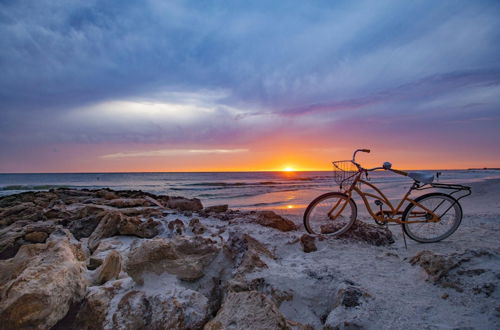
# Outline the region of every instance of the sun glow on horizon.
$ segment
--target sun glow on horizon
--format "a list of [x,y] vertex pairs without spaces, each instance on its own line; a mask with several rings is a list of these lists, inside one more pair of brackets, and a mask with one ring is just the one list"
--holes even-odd
[[285,172],[294,172],[295,170],[293,167],[287,166],[288,167],[284,167],[282,171]]

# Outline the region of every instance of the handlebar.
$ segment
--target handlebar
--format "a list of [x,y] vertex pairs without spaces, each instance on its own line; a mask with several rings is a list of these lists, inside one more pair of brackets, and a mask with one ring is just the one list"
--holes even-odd
[[363,152],[370,153],[370,149],[358,149],[353,153],[353,157],[352,159],[353,163],[357,164],[355,160],[356,154],[359,152]]
[[376,167],[369,169],[365,169],[359,164],[355,161],[356,154],[359,152],[363,152],[370,153],[370,149],[358,149],[354,151],[352,161],[358,168],[359,170],[367,172],[378,170],[389,170],[397,174],[405,176],[408,176],[408,173],[404,171],[394,169],[390,168],[391,164],[389,162],[389,168],[383,167],[385,166],[380,167]]

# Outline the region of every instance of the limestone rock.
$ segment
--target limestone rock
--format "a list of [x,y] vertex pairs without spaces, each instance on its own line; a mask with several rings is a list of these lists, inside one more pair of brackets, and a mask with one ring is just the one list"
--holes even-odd
[[175,296],[161,295],[155,295],[147,298],[149,303],[150,309],[151,321],[147,328],[154,329],[201,329],[207,321],[209,317],[209,303],[206,297],[199,293],[188,289],[180,292]]
[[235,261],[236,272],[240,274],[251,272],[257,268],[267,268],[266,264],[261,257],[264,256],[268,258],[274,259],[276,258],[273,253],[268,250],[265,246],[254,238],[247,234],[243,234],[238,232],[230,234],[228,241],[225,246],[225,249],[230,256]]
[[44,243],[48,236],[49,235],[45,232],[35,231],[36,232],[31,232],[25,235],[24,238],[26,240],[30,242],[37,243]]
[[94,205],[86,205],[80,208],[75,211],[73,216],[65,221],[64,222],[64,226],[69,229],[72,233],[77,239],[86,238],[90,236],[94,231],[99,224],[101,220],[107,213],[102,207]]
[[142,291],[138,288],[127,291],[121,284],[121,280],[109,282],[104,286],[91,287],[84,300],[72,328],[87,329],[201,329],[208,319],[210,314],[208,298],[197,292],[189,289],[178,288],[173,292],[154,293]]
[[218,205],[207,207],[203,209],[204,212],[209,213],[213,212],[216,213],[222,213],[227,211],[228,209],[228,205],[226,204],[224,205]]
[[99,329],[103,329],[106,321],[106,318],[111,301],[116,294],[120,287],[120,281],[116,281],[110,286],[98,286],[89,288],[89,289],[77,314],[74,328],[90,330]]
[[115,311],[112,316],[112,329],[146,329],[150,322],[151,315],[149,311],[150,305],[144,292],[134,290],[128,292],[122,297],[118,303]]
[[99,286],[106,282],[113,279],[117,279],[120,273],[122,263],[120,254],[116,250],[112,250],[106,257],[103,262],[100,269],[97,278],[97,282]]
[[168,208],[175,209],[182,211],[199,211],[203,209],[203,206],[200,200],[195,198],[191,199],[189,199],[181,197],[170,197],[168,200],[166,205]]
[[89,248],[93,251],[97,246],[100,240],[104,238],[110,237],[116,235],[118,232],[118,224],[122,221],[123,215],[119,212],[105,212],[100,214],[100,221],[98,225],[93,232],[89,238],[88,243]]
[[106,206],[107,205],[118,208],[123,208],[138,207],[149,206],[150,202],[145,199],[141,198],[121,198],[117,199],[114,199],[106,202]]
[[205,330],[234,329],[274,329],[290,329],[285,318],[274,303],[264,295],[255,291],[247,292],[230,292],[227,296],[222,307],[217,314],[215,318],[208,322],[204,327]]
[[4,261],[0,261],[0,294],[2,298],[0,304],[0,318],[3,322],[2,326],[6,328],[50,328],[66,315],[71,305],[80,301],[85,296],[86,283],[83,264],[80,260],[82,252],[77,251],[80,247],[74,245],[69,236],[63,236],[53,233],[46,244],[30,244],[22,246],[14,258]]
[[413,265],[418,265],[422,267],[428,275],[430,280],[436,282],[446,276],[450,270],[460,265],[456,259],[433,253],[432,251],[425,250],[421,251],[411,258],[409,262]]
[[170,221],[168,224],[168,229],[172,231],[173,233],[178,235],[182,235],[185,229],[184,223],[179,219],[175,219],[177,220]]
[[340,306],[347,308],[358,307],[361,303],[363,298],[372,297],[368,293],[360,288],[350,285],[346,285],[348,286],[343,287],[338,290],[337,295],[335,299],[334,308]]
[[308,253],[312,252],[317,251],[317,248],[315,244],[315,238],[312,236],[305,234],[301,236],[300,241],[302,248],[304,252]]
[[156,274],[161,274],[165,272],[176,275],[182,280],[193,281],[199,279],[204,275],[203,270],[215,257],[220,248],[211,240],[197,236],[193,237],[184,237],[178,236],[173,239],[158,239],[144,240],[129,253],[126,270],[133,279],[139,284],[143,284],[142,274],[145,272],[152,272]]
[[96,197],[105,199],[106,200],[113,200],[118,198],[118,195],[114,192],[110,190],[106,189],[103,189],[96,192]]
[[263,226],[271,227],[277,229],[281,231],[290,231],[298,229],[293,221],[284,218],[272,211],[259,211],[255,222]]
[[[376,225],[368,224],[361,221],[355,221],[351,228],[346,232],[342,234],[334,237],[337,238],[364,242],[376,246],[389,245],[395,242],[391,231],[387,228]],[[321,226],[321,234],[328,234],[337,231],[336,224],[329,224]]]
[[476,250],[468,250],[458,253],[453,253],[448,255],[436,254],[428,250],[421,251],[411,258],[409,262],[413,265],[418,265],[427,273],[427,280],[441,287],[454,289],[459,292],[463,292],[466,288],[470,292],[476,294],[483,292],[488,296],[494,291],[494,285],[491,284],[498,281],[497,275],[490,269],[477,268],[477,264],[485,262],[498,263],[500,255],[496,249],[478,249]]
[[196,235],[200,235],[206,232],[206,227],[202,224],[198,218],[192,218],[189,223],[189,227],[190,227],[192,232]]
[[151,238],[157,236],[159,233],[159,228],[160,223],[150,218],[144,222],[137,217],[132,217],[124,216],[118,224],[118,228],[119,234],[124,235],[132,235],[137,236],[143,238]]

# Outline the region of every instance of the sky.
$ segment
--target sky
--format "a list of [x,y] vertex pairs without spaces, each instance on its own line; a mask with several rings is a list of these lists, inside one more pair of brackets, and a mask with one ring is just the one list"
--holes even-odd
[[373,152],[358,159],[368,167],[391,161],[396,169],[423,169],[500,167],[500,1],[494,1],[231,1],[164,1],[154,0],[128,1],[0,0],[0,173],[47,172],[205,171],[310,170],[329,170],[333,160],[349,159],[355,148],[369,148]]

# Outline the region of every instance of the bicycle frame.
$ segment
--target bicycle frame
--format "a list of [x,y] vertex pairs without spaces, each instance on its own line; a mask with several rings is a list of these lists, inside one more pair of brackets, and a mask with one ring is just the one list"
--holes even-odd
[[[353,191],[357,193],[362,199],[367,210],[374,220],[381,223],[394,222],[399,224],[406,223],[431,222],[439,222],[441,218],[432,211],[409,197],[412,191],[416,189],[417,187],[416,183],[413,184],[395,208],[394,206],[381,190],[374,185],[366,181],[361,179],[362,171],[360,173],[346,193],[351,199]],[[432,218],[418,221],[401,221],[403,212],[402,208],[406,201],[418,206],[426,212],[412,212],[411,217],[417,217],[428,214],[432,216]],[[375,213],[369,203],[368,197],[374,198],[381,201],[384,204],[390,208],[390,210],[381,210]],[[364,184],[375,190],[376,194],[365,192],[357,185],[359,184]],[[337,215],[338,215],[342,212],[345,206],[341,210]],[[396,216],[400,216],[397,219]]]

